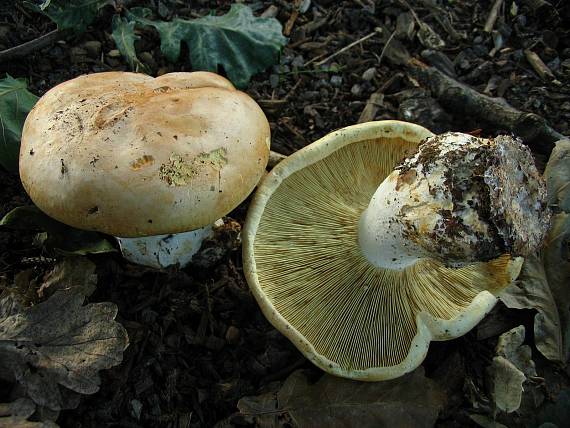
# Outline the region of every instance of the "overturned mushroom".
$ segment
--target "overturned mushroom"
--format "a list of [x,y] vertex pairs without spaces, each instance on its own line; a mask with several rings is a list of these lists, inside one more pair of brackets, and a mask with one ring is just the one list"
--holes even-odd
[[28,116],[23,131],[20,155],[20,176],[25,189],[40,209],[57,220],[78,228],[97,231],[117,236],[125,257],[137,263],[158,267],[178,263],[185,264],[199,248],[202,239],[211,235],[214,222],[240,204],[253,189],[265,171],[269,153],[270,132],[267,120],[259,106],[246,94],[236,90],[228,80],[215,74],[204,72],[167,74],[156,78],[134,73],[110,72],[82,76],[58,85],[43,96]]
[[437,136],[419,126],[397,121],[384,121],[361,124],[336,131],[282,161],[261,183],[249,210],[244,233],[244,270],[249,284],[266,317],[314,363],[331,374],[368,381],[395,378],[416,368],[424,360],[430,340],[447,340],[464,334],[477,324],[496,302],[496,295],[518,276],[523,256],[540,247],[549,221],[544,183],[535,168],[529,150],[509,136],[486,140],[456,133]]

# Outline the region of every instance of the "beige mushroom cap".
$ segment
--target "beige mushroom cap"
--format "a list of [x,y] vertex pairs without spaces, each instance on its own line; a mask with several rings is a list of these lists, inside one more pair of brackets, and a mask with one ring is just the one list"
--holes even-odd
[[20,155],[20,176],[25,189],[38,207],[52,217],[74,227],[125,237],[131,237],[183,232],[206,226],[229,212],[247,197],[263,175],[269,154],[270,132],[268,121],[259,106],[246,94],[236,90],[227,79],[209,72],[173,73],[154,78],[141,74],[121,72],[109,72],[81,76],[54,87],[41,98],[27,117],[23,131]]
[[379,121],[352,126],[335,131],[295,153],[277,165],[261,182],[250,206],[242,235],[244,272],[249,285],[264,314],[273,325],[291,340],[300,351],[315,364],[331,374],[366,381],[386,380],[400,376],[418,367],[426,356],[430,341],[451,339],[463,335],[476,325],[497,302],[496,296],[518,276],[523,259],[503,255],[491,261],[468,264],[460,268],[448,268],[436,259],[425,258],[406,269],[380,268],[369,262],[359,246],[358,222],[379,185],[402,159],[416,152],[420,141],[434,134],[419,126],[397,121]]

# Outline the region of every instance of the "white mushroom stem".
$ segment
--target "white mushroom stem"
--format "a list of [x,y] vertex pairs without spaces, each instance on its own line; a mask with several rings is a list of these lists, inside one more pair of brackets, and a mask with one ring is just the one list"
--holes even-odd
[[186,266],[201,247],[203,241],[214,236],[214,229],[224,224],[222,219],[218,219],[214,224],[190,231],[181,233],[132,238],[124,238],[116,237],[122,252],[123,257],[127,260],[133,263],[160,269],[177,264],[181,267]]
[[524,256],[537,250],[544,238],[550,218],[546,202],[546,186],[535,166],[529,150],[518,141],[510,137],[500,136],[494,139],[482,139],[459,133],[448,133],[429,138],[421,144],[416,155],[407,159],[381,183],[359,221],[359,244],[363,253],[371,263],[379,267],[402,270],[423,258],[435,258],[447,265],[456,266],[472,262],[489,260],[507,252],[515,256]]

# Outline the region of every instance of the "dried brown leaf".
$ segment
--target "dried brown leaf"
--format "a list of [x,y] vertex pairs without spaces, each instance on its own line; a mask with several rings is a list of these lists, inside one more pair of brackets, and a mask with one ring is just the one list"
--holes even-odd
[[524,326],[521,325],[501,335],[496,348],[496,354],[489,369],[490,383],[492,386],[492,395],[496,406],[499,410],[510,413],[518,409],[521,405],[522,397],[524,389],[523,384],[526,380],[528,376],[536,376],[535,365],[531,358],[531,349],[528,345],[523,345],[525,334]]
[[50,296],[58,290],[69,290],[73,289],[86,296],[90,296],[95,291],[97,282],[97,276],[95,273],[96,265],[85,257],[78,256],[66,258],[54,266],[54,267],[46,276],[38,292],[39,297]]
[[99,303],[83,306],[84,296],[78,292],[61,290],[57,292],[46,301],[30,308],[23,308],[11,295],[0,299],[0,378],[18,382],[36,404],[55,410],[70,408],[77,404],[77,400],[68,400],[69,390],[84,394],[91,394],[98,391],[100,382],[98,371],[120,364],[122,358],[122,354],[128,343],[126,330],[114,320],[118,308],[112,303]]
[[[353,426],[357,420],[359,428],[374,427],[432,427],[445,403],[445,395],[437,384],[424,376],[423,367],[398,379],[381,382],[359,382],[332,376],[327,374],[314,384],[310,383],[303,371],[296,371],[287,379],[273,401],[266,395],[260,400],[245,396],[237,405],[243,415],[250,416],[285,415],[291,419],[295,426],[306,428],[317,427],[340,427]],[[258,426],[268,426],[261,424],[269,420],[265,419],[261,422],[257,419]]]
[[545,246],[540,254],[531,256],[526,259],[518,282],[508,287],[501,296],[501,300],[510,308],[523,309],[527,308],[538,310],[534,322],[535,345],[545,357],[565,364],[570,356],[570,286],[570,216],[570,147],[570,140],[560,140],[556,145],[548,162],[545,172],[548,188],[549,202],[555,214],[547,237]]

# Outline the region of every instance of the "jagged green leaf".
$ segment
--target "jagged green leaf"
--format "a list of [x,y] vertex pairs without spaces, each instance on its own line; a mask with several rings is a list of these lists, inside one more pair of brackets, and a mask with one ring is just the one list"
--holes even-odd
[[42,231],[37,237],[37,242],[42,245],[45,249],[54,251],[60,254],[71,255],[79,255],[104,253],[116,251],[115,247],[99,233],[95,232],[76,229],[59,222],[53,219],[34,206],[24,206],[16,208],[5,215],[0,222],[0,226],[22,230]]
[[161,37],[161,50],[168,60],[174,62],[179,60],[182,42],[187,45],[192,66],[195,70],[218,71],[218,67],[222,66],[228,77],[237,87],[245,87],[253,75],[276,63],[280,52],[287,40],[282,34],[282,25],[274,18],[259,18],[254,16],[252,11],[247,5],[233,4],[229,12],[222,16],[207,16],[193,20],[175,19],[169,22],[149,20],[144,9],[136,8],[127,16],[142,25],[155,27]]
[[134,42],[141,37],[135,34],[134,28],[136,24],[134,21],[129,21],[125,18],[123,18],[118,15],[114,15],[112,22],[112,36],[118,49],[129,65],[132,70],[138,72],[148,72],[147,67],[137,58]]
[[33,2],[29,1],[25,3],[28,7],[49,17],[57,25],[59,30],[72,30],[78,32],[83,32],[96,18],[99,10],[106,5],[112,3],[112,0],[45,0],[38,2]]
[[27,86],[25,80],[21,79],[15,79],[8,75],[7,77],[0,80],[0,164],[9,171],[17,171],[18,167],[18,160],[22,128],[26,117],[29,112],[35,104],[38,98],[27,90]]

